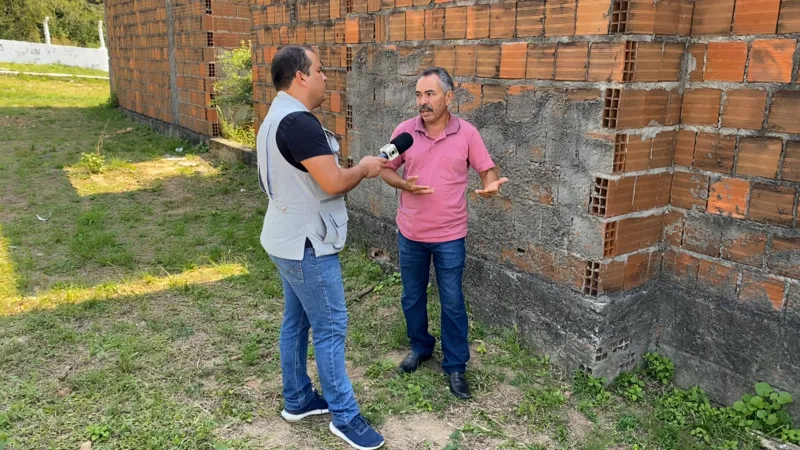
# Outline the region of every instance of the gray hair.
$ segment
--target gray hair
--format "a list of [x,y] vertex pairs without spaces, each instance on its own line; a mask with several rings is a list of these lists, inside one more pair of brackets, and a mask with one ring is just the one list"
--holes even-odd
[[422,78],[431,75],[437,75],[440,81],[441,86],[444,94],[450,91],[454,91],[454,83],[450,75],[447,70],[441,67],[432,67],[427,69],[421,74],[420,78]]

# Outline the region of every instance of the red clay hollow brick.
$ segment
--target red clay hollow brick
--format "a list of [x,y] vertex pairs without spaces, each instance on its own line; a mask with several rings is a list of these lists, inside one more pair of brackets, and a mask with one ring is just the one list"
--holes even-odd
[[776,178],[783,144],[782,140],[778,139],[741,138],[739,144],[739,150],[736,159],[736,166],[735,173],[738,175],[755,176],[767,178]]
[[791,81],[793,61],[797,41],[793,39],[762,39],[753,41],[752,49],[750,55],[750,61],[747,78],[747,82],[780,82],[787,83]]
[[742,82],[743,80],[748,51],[748,46],[747,42],[712,42],[708,44],[707,57],[704,76],[704,81],[721,81]]
[[728,178],[711,184],[707,209],[709,213],[729,216],[740,219],[744,218],[747,208],[747,198],[750,187],[750,182],[738,179]]
[[761,129],[763,124],[767,94],[765,90],[749,89],[737,89],[735,90],[727,91],[722,117],[722,126],[726,127],[748,129]]

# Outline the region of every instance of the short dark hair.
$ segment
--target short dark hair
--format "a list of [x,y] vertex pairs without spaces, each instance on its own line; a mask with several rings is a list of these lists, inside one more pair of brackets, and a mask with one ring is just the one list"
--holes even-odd
[[298,71],[310,76],[311,59],[307,55],[306,51],[313,51],[312,47],[305,45],[292,45],[281,48],[276,54],[272,60],[271,65],[271,73],[273,84],[278,91],[288,89],[291,85],[293,79]]
[[441,67],[430,67],[422,72],[420,78],[425,77],[431,75],[437,75],[440,80],[441,86],[444,93],[451,91],[454,91],[454,83],[450,75],[447,70]]

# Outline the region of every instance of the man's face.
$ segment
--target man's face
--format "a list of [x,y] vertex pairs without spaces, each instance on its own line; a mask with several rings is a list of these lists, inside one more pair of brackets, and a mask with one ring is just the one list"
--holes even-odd
[[424,122],[435,122],[443,116],[447,111],[447,109],[452,99],[453,93],[451,90],[444,94],[439,77],[435,73],[419,79],[416,86],[416,106]]
[[307,50],[306,53],[311,60],[311,64],[308,75],[303,74],[309,93],[309,97],[317,107],[321,105],[324,102],[326,94],[326,83],[327,79],[322,70],[321,62],[316,53]]

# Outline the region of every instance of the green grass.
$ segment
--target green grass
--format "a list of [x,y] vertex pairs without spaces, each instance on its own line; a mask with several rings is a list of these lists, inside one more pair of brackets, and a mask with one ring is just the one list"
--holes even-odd
[[45,65],[33,64],[25,64],[0,62],[0,69],[12,70],[11,71],[36,73],[59,74],[82,75],[108,77],[109,73],[105,71],[65,65],[59,64],[49,64]]
[[[266,206],[252,168],[225,166],[202,148],[156,134],[105,106],[109,88],[105,82],[0,76],[0,204],[0,448],[75,449],[88,440],[98,449],[167,448],[185,449],[346,448],[327,431],[326,417],[290,426],[277,418],[282,405],[277,344],[282,313],[281,284],[258,240]],[[471,320],[472,360],[468,375],[475,399],[464,403],[451,396],[438,366],[441,350],[415,374],[400,376],[393,370],[408,348],[400,302],[400,276],[383,270],[359,249],[348,248],[341,254],[350,315],[347,349],[348,368],[363,412],[385,435],[390,449],[555,449],[677,449],[706,448],[688,426],[673,426],[658,417],[685,412],[680,405],[659,401],[666,388],[649,388],[643,401],[629,402],[588,379],[572,379],[552,368],[547,358],[528,353],[513,333],[486,329]],[[104,157],[103,170],[92,174],[81,161],[83,153],[98,155]],[[429,307],[432,334],[438,337],[439,305],[433,293]],[[373,293],[357,299],[357,293],[376,285]],[[316,380],[312,348],[309,371]]]

